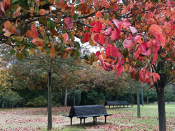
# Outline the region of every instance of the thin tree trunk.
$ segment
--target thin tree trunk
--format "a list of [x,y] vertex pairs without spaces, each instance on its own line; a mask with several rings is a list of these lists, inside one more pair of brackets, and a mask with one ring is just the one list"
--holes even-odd
[[140,96],[139,92],[139,89],[137,89],[137,118],[140,118],[140,99],[139,94]]
[[48,125],[47,130],[51,130],[52,128],[52,107],[51,102],[52,104],[51,97],[51,71],[53,60],[52,58],[50,61],[50,66],[48,72]]
[[148,92],[147,90],[147,104],[149,104]]
[[133,108],[133,95],[131,93],[131,105]]
[[100,105],[100,93],[98,91],[98,105]]
[[157,95],[158,105],[158,109],[159,123],[159,131],[166,131],[166,117],[165,114],[166,116],[165,107],[165,101],[164,92],[164,88],[160,87],[156,87]]
[[67,106],[67,89],[66,87],[65,94],[65,99],[64,106]]

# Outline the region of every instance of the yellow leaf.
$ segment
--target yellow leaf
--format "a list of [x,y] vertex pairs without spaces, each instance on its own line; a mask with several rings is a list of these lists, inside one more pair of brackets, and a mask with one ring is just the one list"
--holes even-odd
[[40,46],[36,48],[40,49],[38,50],[41,51],[42,49]]
[[30,51],[30,53],[34,53],[34,48],[31,48]]

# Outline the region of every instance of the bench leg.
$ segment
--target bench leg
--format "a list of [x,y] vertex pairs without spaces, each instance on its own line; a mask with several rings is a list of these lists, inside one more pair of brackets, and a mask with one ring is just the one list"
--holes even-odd
[[82,125],[82,118],[80,118],[80,125]]
[[93,122],[94,126],[96,121],[97,123],[97,117],[93,117]]
[[84,125],[85,123],[85,117],[84,119]]
[[109,107],[110,109],[110,104]]
[[105,116],[105,124],[106,122],[106,117],[108,116]]
[[72,127],[72,117],[70,117],[70,123]]

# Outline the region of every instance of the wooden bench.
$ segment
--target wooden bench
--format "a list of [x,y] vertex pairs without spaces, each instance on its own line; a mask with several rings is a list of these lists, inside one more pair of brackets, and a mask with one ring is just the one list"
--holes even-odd
[[107,114],[106,109],[104,105],[87,105],[85,106],[72,106],[70,110],[69,115],[64,115],[62,116],[69,117],[70,117],[70,123],[72,126],[72,119],[75,115],[78,118],[80,118],[80,126],[82,123],[82,119],[84,119],[84,125],[85,123],[85,118],[89,117],[93,117],[93,123],[94,125],[97,120],[97,117],[104,116],[105,116],[105,124],[106,122],[106,117],[110,115],[113,115],[111,114]]
[[105,101],[105,105],[108,105],[110,109],[110,107],[112,104],[114,108],[114,104],[116,106],[120,106],[120,108],[123,104],[123,108],[126,104],[128,108],[128,105],[131,105],[126,101]]

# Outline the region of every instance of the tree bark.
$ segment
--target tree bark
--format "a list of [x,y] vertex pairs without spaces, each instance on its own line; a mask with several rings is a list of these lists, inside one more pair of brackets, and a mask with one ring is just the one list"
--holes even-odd
[[66,87],[65,94],[65,99],[64,106],[67,106],[67,89]]
[[147,90],[147,104],[149,104],[148,92]]
[[52,128],[52,107],[51,103],[52,105],[51,94],[51,71],[53,60],[52,58],[50,61],[50,66],[48,72],[48,123],[47,130],[51,130]]
[[159,124],[159,131],[166,131],[166,118],[165,113],[166,115],[165,108],[165,101],[164,92],[164,88],[159,86],[160,87],[156,87],[157,94],[158,106],[158,110]]
[[140,118],[140,99],[139,94],[140,96],[139,92],[139,89],[137,89],[137,118]]
[[98,105],[100,105],[100,93],[98,91]]

